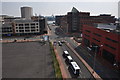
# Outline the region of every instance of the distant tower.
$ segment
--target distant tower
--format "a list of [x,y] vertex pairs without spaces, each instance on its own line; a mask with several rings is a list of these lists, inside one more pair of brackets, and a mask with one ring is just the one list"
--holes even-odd
[[33,15],[33,11],[31,7],[21,7],[21,16],[22,18],[31,19],[31,18]]

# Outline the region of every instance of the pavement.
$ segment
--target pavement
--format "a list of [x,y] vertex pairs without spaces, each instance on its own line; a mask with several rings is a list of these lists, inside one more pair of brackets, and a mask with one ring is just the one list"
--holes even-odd
[[39,42],[34,42],[18,43],[3,43],[2,46],[2,77],[5,78],[55,78],[55,75],[52,61],[52,57],[50,52],[49,43],[45,43],[45,44],[38,41]]
[[63,79],[68,78],[70,78],[67,73],[65,69],[64,65],[61,58],[58,53],[58,52],[54,46],[54,49],[57,60],[58,61],[61,72],[62,76]]

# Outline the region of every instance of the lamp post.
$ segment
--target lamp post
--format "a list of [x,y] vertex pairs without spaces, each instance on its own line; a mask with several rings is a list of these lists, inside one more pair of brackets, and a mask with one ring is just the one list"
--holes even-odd
[[93,74],[94,72],[96,59],[96,55],[98,46],[92,46],[95,47],[95,51],[94,58],[93,69]]

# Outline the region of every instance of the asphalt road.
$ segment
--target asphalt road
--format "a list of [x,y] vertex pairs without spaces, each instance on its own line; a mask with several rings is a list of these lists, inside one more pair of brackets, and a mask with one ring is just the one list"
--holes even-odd
[[24,43],[4,43],[2,46],[2,77],[5,78],[55,78],[55,75],[53,66],[52,62],[52,58],[49,47],[49,43],[44,44],[39,42],[28,42]]

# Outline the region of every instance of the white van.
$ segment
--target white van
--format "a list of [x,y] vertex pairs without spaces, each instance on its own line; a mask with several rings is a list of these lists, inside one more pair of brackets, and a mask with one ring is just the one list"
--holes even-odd
[[70,62],[70,65],[69,66],[72,71],[74,75],[78,75],[79,77],[80,72],[80,68],[76,62]]
[[65,59],[68,55],[69,57],[69,55],[68,51],[63,51],[63,56]]
[[72,61],[73,63],[73,60],[71,56],[67,56],[66,59],[66,61],[69,65]]

